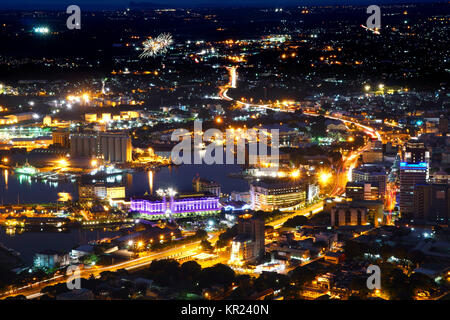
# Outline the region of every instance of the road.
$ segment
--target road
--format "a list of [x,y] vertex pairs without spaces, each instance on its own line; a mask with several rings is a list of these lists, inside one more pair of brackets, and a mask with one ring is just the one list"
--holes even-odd
[[[329,191],[330,196],[338,196],[342,195],[345,191],[345,187],[349,179],[349,173],[355,166],[358,158],[361,153],[370,147],[367,145],[356,151],[352,152],[349,156],[344,157],[342,163],[336,170],[333,181],[333,186],[330,192]],[[299,215],[309,215],[310,213],[315,214],[322,211],[324,205],[324,201],[321,201],[306,208],[300,209],[295,211],[291,214],[280,218],[266,224],[275,228],[281,227],[287,220]]]
[[[112,265],[103,267],[95,267],[88,269],[81,269],[79,277],[82,278],[88,278],[92,275],[95,277],[99,277],[101,272],[110,271],[116,271],[120,269],[124,269],[128,271],[138,269],[149,265],[154,260],[166,259],[179,257],[189,251],[193,251],[197,250],[200,244],[200,240],[192,243],[176,247],[160,252],[150,254],[146,256]],[[27,297],[37,297],[41,289],[47,286],[53,285],[67,281],[68,277],[65,275],[58,275],[49,279],[31,284],[3,294],[0,297],[2,299],[12,296],[19,295],[23,295]]]

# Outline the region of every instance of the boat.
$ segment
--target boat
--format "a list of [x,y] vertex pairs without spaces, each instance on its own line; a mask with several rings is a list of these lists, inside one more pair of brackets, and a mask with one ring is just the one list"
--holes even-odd
[[17,166],[14,168],[14,172],[18,174],[30,176],[32,176],[40,172],[39,171],[37,168],[36,168],[32,166],[26,160],[26,163],[22,166]]

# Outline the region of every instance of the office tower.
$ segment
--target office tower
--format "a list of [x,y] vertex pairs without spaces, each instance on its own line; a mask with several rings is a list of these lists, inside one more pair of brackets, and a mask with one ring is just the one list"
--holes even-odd
[[449,120],[448,122],[448,117],[444,115],[441,115],[439,119],[438,130],[439,128],[439,133],[441,133],[444,137],[449,131],[448,126]]
[[431,222],[443,223],[447,225],[450,211],[450,186],[447,184],[420,184],[415,186],[414,191],[414,219],[423,220]]
[[248,262],[256,261],[264,255],[265,249],[264,219],[256,218],[249,214],[245,214],[240,216],[239,216],[237,224],[238,232],[237,236],[232,240],[232,248],[230,258],[230,264],[242,264]]
[[418,163],[414,163],[400,162],[400,201],[399,205],[401,214],[409,215],[413,213],[414,209],[414,189],[415,185],[420,184],[425,184],[428,170],[428,164],[425,162]]
[[404,155],[403,160],[406,162],[410,163],[414,163],[429,162],[430,158],[430,153],[426,148],[424,143],[417,140],[411,140],[406,143],[404,151]]
[[378,195],[381,200],[385,199],[387,177],[385,168],[382,166],[374,164],[364,164],[359,167],[352,170],[352,182],[370,183],[373,187],[378,186]]

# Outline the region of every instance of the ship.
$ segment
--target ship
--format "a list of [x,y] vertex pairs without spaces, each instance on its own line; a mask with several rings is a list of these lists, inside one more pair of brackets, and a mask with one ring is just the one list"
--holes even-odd
[[37,168],[36,168],[30,165],[27,160],[23,166],[17,166],[14,168],[14,172],[18,174],[30,176],[32,176],[40,172],[39,171]]

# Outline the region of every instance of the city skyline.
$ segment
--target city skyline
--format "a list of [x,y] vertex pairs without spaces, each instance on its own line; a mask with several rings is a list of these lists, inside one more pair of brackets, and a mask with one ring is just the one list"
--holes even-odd
[[306,301],[343,300],[352,308],[354,300],[391,301],[449,300],[450,294],[450,126],[450,53],[448,49],[450,5],[442,2],[374,6],[367,12],[368,2],[354,0],[352,5],[286,5],[295,2],[235,1],[221,7],[204,5],[208,1],[185,1],[192,9],[110,1],[101,5],[81,0],[81,14],[66,14],[65,3],[17,1],[18,9],[0,10],[0,198],[0,300],[35,300],[37,306],[50,300],[122,300],[165,311],[167,317],[236,315],[281,316],[280,309],[300,306],[289,301]]

